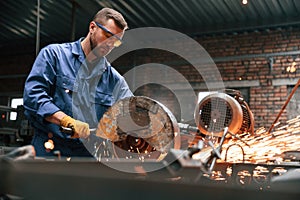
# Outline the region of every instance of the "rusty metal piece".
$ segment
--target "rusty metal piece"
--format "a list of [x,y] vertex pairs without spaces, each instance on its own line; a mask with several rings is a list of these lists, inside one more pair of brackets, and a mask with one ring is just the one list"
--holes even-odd
[[180,149],[180,142],[179,127],[175,118],[171,112],[162,104],[150,98],[142,96],[136,96],[132,97],[126,98],[117,102],[111,107],[108,110],[103,116],[98,125],[96,135],[111,140],[117,148],[122,149],[125,156],[125,152],[136,153],[144,156],[157,151],[161,154],[165,154],[172,148]]

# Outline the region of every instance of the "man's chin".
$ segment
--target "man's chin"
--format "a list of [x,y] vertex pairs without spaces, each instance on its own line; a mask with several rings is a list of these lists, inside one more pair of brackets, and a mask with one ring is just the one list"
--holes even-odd
[[111,52],[108,50],[104,49],[100,49],[97,51],[93,51],[93,54],[97,57],[103,57],[109,54]]

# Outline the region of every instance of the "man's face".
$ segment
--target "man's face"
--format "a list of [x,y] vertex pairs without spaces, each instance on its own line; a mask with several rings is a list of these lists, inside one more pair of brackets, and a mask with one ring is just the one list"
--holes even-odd
[[121,38],[122,38],[124,34],[124,30],[120,29],[115,23],[113,19],[109,19],[106,23],[105,25],[100,24],[96,22],[90,22],[92,23],[90,26],[92,30],[90,40],[91,49],[93,54],[97,57],[101,57],[105,56],[115,47],[121,44]]

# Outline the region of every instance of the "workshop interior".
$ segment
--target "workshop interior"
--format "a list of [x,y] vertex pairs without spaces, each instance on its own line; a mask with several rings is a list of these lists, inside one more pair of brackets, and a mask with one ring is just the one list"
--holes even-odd
[[[67,0],[40,0],[20,1],[0,0],[0,68],[0,199],[137,199],[184,199],[237,199],[299,199],[300,175],[300,62],[300,1],[296,0]],[[91,17],[100,9],[105,7],[113,8],[123,15],[129,26],[124,35],[123,44],[107,56],[112,65],[126,80],[134,96],[117,101],[104,114],[92,134],[103,139],[87,148],[94,158],[64,157],[57,150],[54,157],[37,157],[31,142],[34,132],[32,125],[24,114],[23,98],[24,84],[39,51],[48,44],[74,41],[86,35]],[[54,151],[54,144],[51,138],[43,145],[47,151]],[[73,131],[62,127],[62,131],[66,133]]]

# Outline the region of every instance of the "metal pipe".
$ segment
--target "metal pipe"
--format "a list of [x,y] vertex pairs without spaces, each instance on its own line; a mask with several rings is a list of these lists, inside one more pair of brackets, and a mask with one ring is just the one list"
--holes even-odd
[[[232,56],[216,57],[212,57],[212,59],[215,63],[222,62],[227,62],[240,60],[256,58],[272,58],[282,56],[291,56],[300,55],[300,50],[295,51],[280,52],[272,53],[267,53],[255,54],[251,54]],[[163,63],[167,65],[179,66],[187,63],[186,61],[182,60],[174,60],[165,62]],[[198,61],[197,58],[194,58],[195,62],[198,63],[203,63],[203,61],[199,59]]]
[[40,46],[40,0],[37,0],[37,22],[36,37],[36,55],[38,54]]
[[71,22],[71,41],[74,41],[75,39],[76,21],[75,19],[76,17],[76,11],[77,5],[75,1],[73,0],[72,1],[72,7]]
[[[288,97],[288,98],[285,103],[282,107],[276,118],[269,129],[268,132],[270,134],[275,125],[279,119],[281,115],[285,109],[292,97],[297,90],[298,86],[299,88],[300,82],[300,78],[297,83],[294,87],[292,91]],[[271,135],[274,137],[276,137],[273,134]]]
[[217,57],[213,58],[214,62],[220,62],[233,61],[246,59],[257,58],[268,58],[282,56],[288,56],[299,55],[300,53],[300,51],[289,51],[287,52],[283,52],[271,53],[253,54],[241,55],[235,56]]
[[0,80],[3,79],[12,79],[17,78],[15,79],[20,78],[25,78],[29,75],[27,74],[13,74],[11,75],[0,75]]
[[10,112],[17,112],[17,108],[14,108],[7,106],[0,105],[0,109],[1,111]]

